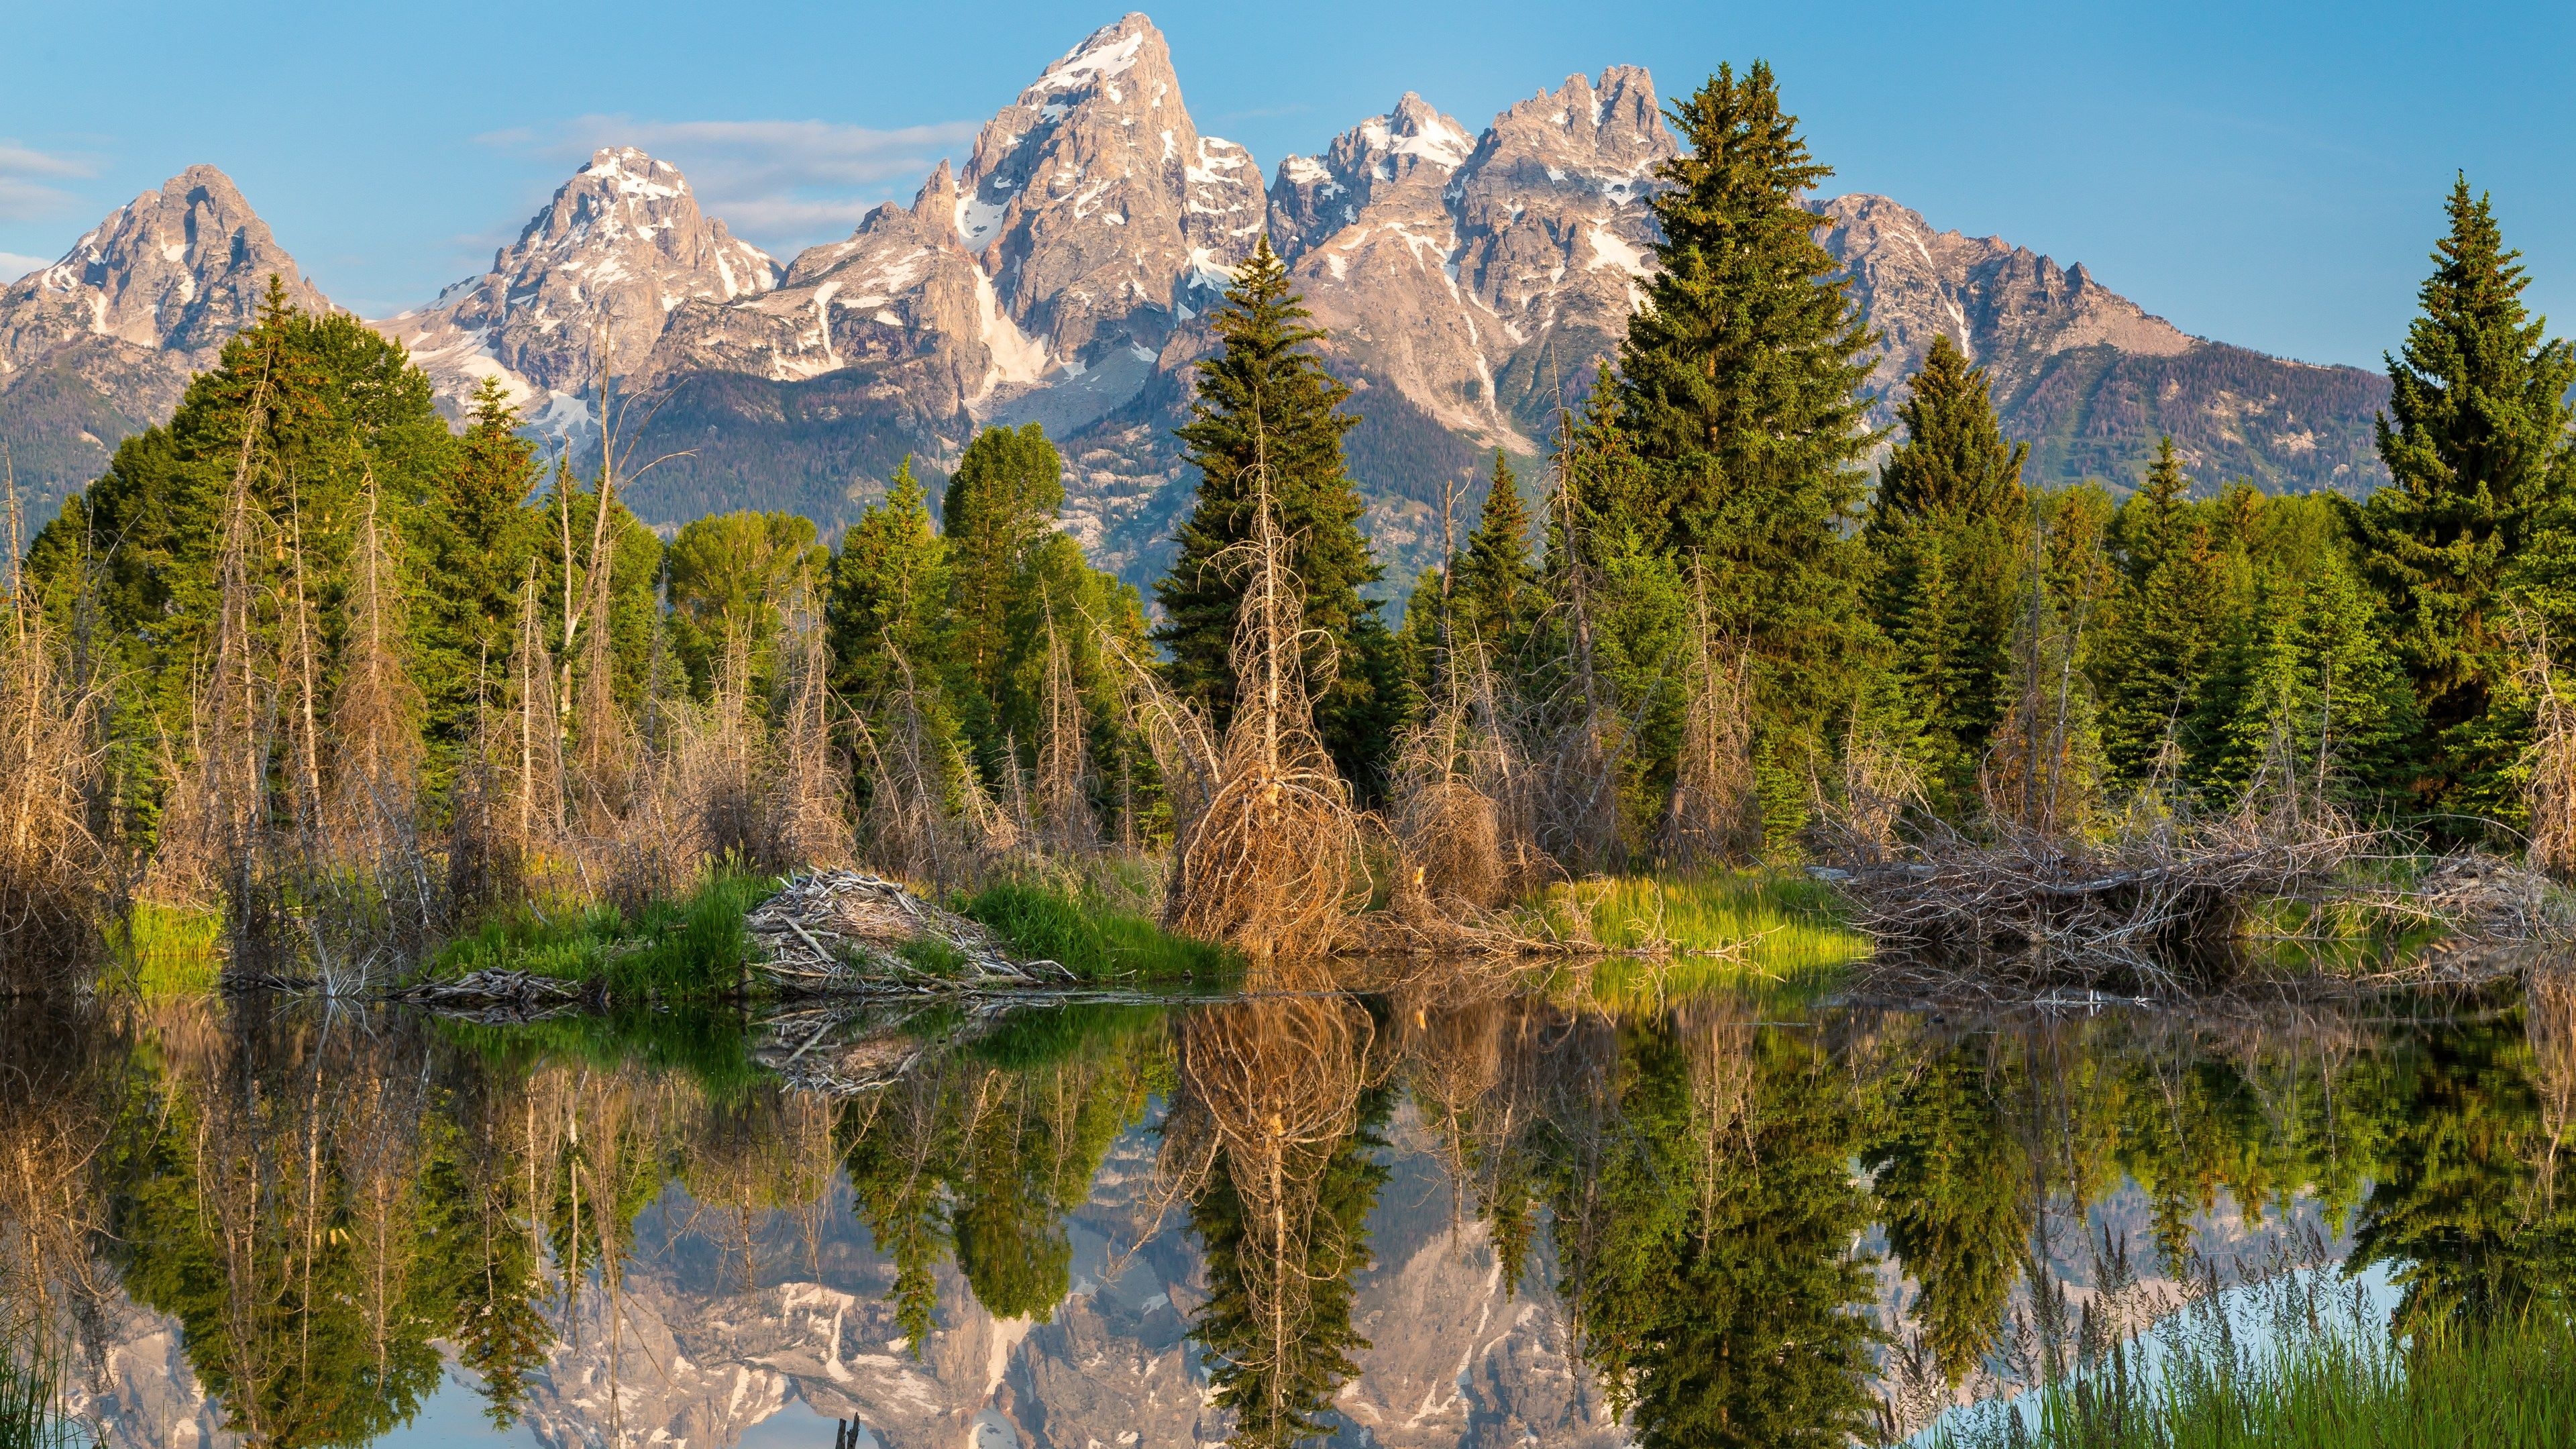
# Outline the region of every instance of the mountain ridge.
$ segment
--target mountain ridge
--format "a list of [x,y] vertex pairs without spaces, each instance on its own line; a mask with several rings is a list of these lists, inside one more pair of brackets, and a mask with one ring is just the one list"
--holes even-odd
[[[1162,567],[1192,483],[1169,430],[1188,415],[1191,365],[1214,345],[1204,316],[1257,238],[1279,250],[1326,340],[1325,363],[1354,388],[1348,454],[1393,588],[1438,554],[1440,508],[1473,509],[1492,448],[1534,458],[1559,406],[1580,396],[1617,345],[1653,265],[1655,169],[1680,154],[1648,71],[1621,65],[1535,92],[1475,131],[1414,93],[1265,175],[1248,150],[1197,130],[1163,35],[1140,13],[1091,32],[992,115],[962,167],[940,162],[908,204],[881,204],[849,236],[777,262],[702,213],[678,169],[629,146],[599,150],[477,275],[376,326],[411,349],[452,416],[483,377],[498,379],[539,431],[595,448],[590,404],[603,371],[637,402],[643,452],[682,454],[637,483],[629,502],[658,527],[735,507],[791,508],[833,531],[856,516],[907,454],[936,482],[980,425],[1041,422],[1066,457],[1066,525],[1103,565],[1141,584]],[[2368,489],[2382,476],[2369,435],[2386,381],[2358,369],[2301,364],[2189,335],[2073,267],[2001,240],[1943,231],[1889,197],[1855,194],[1816,201],[1823,236],[1884,348],[1870,380],[1883,424],[1934,332],[1947,333],[1991,373],[2007,432],[2033,442],[2032,482],[2130,481],[2165,432],[2205,482],[2242,475],[2269,489]],[[133,308],[82,333],[75,312],[19,296],[69,258],[0,293],[0,426],[40,432],[52,450],[31,481],[39,509],[98,471],[117,438],[166,416],[210,328],[137,324]],[[228,184],[210,214],[274,268],[293,264]],[[177,283],[130,248],[87,306]]]

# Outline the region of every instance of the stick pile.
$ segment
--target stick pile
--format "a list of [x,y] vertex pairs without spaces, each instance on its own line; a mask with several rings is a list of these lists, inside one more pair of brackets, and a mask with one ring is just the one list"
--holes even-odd
[[[1074,983],[1074,974],[1060,963],[1046,960],[1013,961],[985,927],[922,899],[900,883],[852,870],[827,870],[796,877],[749,913],[744,924],[763,954],[761,969],[787,988],[822,992],[920,992],[1027,988]],[[935,970],[906,956],[905,946],[924,941],[942,942],[963,964],[953,975]]]

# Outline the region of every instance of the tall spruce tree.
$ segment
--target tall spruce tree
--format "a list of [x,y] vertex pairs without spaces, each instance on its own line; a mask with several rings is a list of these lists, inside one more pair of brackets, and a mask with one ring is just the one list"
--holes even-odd
[[1471,632],[1488,649],[1506,657],[1516,653],[1540,605],[1539,573],[1532,556],[1531,519],[1505,452],[1496,448],[1490,481],[1477,524],[1464,550],[1453,563],[1454,585],[1453,611],[1456,628]]
[[443,745],[461,745],[472,728],[478,688],[496,681],[508,661],[520,587],[536,542],[527,502],[540,476],[534,444],[518,434],[522,418],[496,380],[486,378],[473,396],[468,427],[457,441],[454,464],[441,474],[424,521],[429,586],[414,591],[427,618],[420,657],[432,739]]
[[2170,739],[2179,748],[2197,705],[2197,692],[2222,625],[2227,588],[2226,545],[2187,497],[2191,486],[2167,437],[2139,490],[2122,504],[2112,526],[2121,570],[2098,640],[2089,652],[2102,703],[2099,718],[2104,755],[2115,779],[2130,785],[2153,775]]
[[851,704],[868,711],[901,682],[897,657],[917,671],[935,666],[949,585],[945,542],[933,528],[925,496],[907,457],[897,468],[886,498],[868,508],[847,532],[834,563],[827,619],[833,662],[832,689]]
[[1871,337],[1817,233],[1823,222],[1804,200],[1832,171],[1814,160],[1780,102],[1771,68],[1757,61],[1740,79],[1726,66],[1671,113],[1686,153],[1657,169],[1667,187],[1651,202],[1664,239],[1656,247],[1659,269],[1623,343],[1616,385],[1620,424],[1652,473],[1654,518],[1637,520],[1645,543],[1704,561],[1718,626],[1747,643],[1755,668],[1757,728],[1818,741],[1827,714],[1848,704],[1876,649],[1858,593],[1867,562],[1852,528],[1867,480],[1861,464],[1877,440],[1864,421]]
[[1376,776],[1389,744],[1398,673],[1393,636],[1360,592],[1382,576],[1359,525],[1364,507],[1345,466],[1340,439],[1358,420],[1340,409],[1351,390],[1327,372],[1310,345],[1322,338],[1290,285],[1286,267],[1262,238],[1210,320],[1222,348],[1200,365],[1191,420],[1176,431],[1200,480],[1192,513],[1176,532],[1178,557],[1155,589],[1167,619],[1154,637],[1167,650],[1172,685],[1223,721],[1232,715],[1233,689],[1230,654],[1241,587],[1240,570],[1225,554],[1253,536],[1261,469],[1304,597],[1304,623],[1314,636],[1311,674],[1319,732],[1345,776],[1364,784]]
[[2387,603],[2398,651],[2416,690],[2426,734],[2425,762],[2415,793],[2427,808],[2470,814],[2515,814],[2510,773],[2526,732],[2513,707],[2512,662],[2500,631],[2506,611],[2501,587],[2509,567],[2554,507],[2576,490],[2576,443],[2571,443],[2568,393],[2576,383],[2576,346],[2546,337],[2546,319],[2529,315],[2522,294],[2529,281],[2516,252],[2505,247],[2486,195],[2474,195],[2461,175],[2448,201],[2449,233],[2439,244],[2403,349],[2387,359],[2392,389],[2389,412],[2378,423],[2378,445],[2393,481],[2348,510],[2363,574]]
[[2030,502],[2020,479],[2029,445],[2004,442],[1983,369],[1973,367],[1946,335],[1937,335],[1898,413],[1907,434],[1883,467],[1863,535],[1877,562],[1871,595],[1876,622],[1891,642],[1894,669],[1921,727],[1935,792],[1952,809],[1965,802],[1975,789],[1977,765],[2002,714],[2010,667],[2009,646],[2030,564]]

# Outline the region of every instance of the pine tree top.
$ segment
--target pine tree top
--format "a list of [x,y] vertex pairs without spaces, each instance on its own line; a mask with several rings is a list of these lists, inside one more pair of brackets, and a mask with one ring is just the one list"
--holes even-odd
[[2020,515],[2028,505],[2020,476],[2028,454],[2028,443],[2006,443],[1992,401],[1988,377],[1946,334],[1936,334],[1924,361],[1912,379],[1908,398],[1897,410],[1906,434],[1881,470],[1873,523],[1940,517],[1963,519]]
[[[2530,315],[2522,297],[2529,281],[2518,252],[2505,247],[2487,195],[2472,193],[2463,173],[2445,205],[2450,228],[2433,253],[2434,269],[2419,291],[2421,309],[2400,352],[2387,360],[2392,389],[2389,414],[2379,425],[2379,447],[2403,497],[2421,502],[2447,497],[2473,512],[2526,509],[2567,490],[2576,477],[2568,435],[2568,392],[2576,383],[2576,345],[2548,338],[2546,319]],[[2446,531],[2479,531],[2480,520],[2463,514]]]

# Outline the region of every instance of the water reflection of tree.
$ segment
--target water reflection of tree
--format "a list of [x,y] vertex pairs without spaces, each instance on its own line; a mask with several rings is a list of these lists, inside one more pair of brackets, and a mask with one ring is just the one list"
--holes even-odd
[[2550,1110],[2570,1095],[2565,1039],[2567,1004],[2562,983],[2547,981],[2513,1011],[2425,1035],[2405,1053],[2389,1112],[2390,1130],[2355,1238],[2353,1266],[2385,1263],[2402,1290],[2397,1322],[2409,1330],[2445,1325],[2471,1325],[2520,1316],[2542,1303],[2566,1304],[2576,1280],[2576,1215],[2559,1199],[2550,1169],[2567,1130],[2562,1112]]
[[1586,1359],[1629,1414],[1640,1445],[1838,1445],[1868,1429],[1871,1324],[1852,1310],[1869,1299],[1868,1279],[1851,1246],[1869,1218],[1867,1196],[1849,1172],[1864,1126],[1858,1087],[1814,1033],[1756,1031],[1735,1006],[1685,1006],[1666,1019],[1572,1033],[1576,1069],[1600,1090],[1577,1090],[1575,1113],[1555,1114],[1545,1131],[1565,1288]]
[[423,1074],[399,1069],[400,1035],[315,1016],[273,1017],[246,1009],[220,1035],[190,1034],[212,1050],[177,1053],[129,1105],[107,1164],[128,1293],[181,1321],[185,1349],[203,1387],[224,1402],[227,1426],[258,1445],[361,1444],[406,1420],[439,1381],[443,1363],[432,1341],[451,1325],[460,1259],[442,1240],[457,1232],[464,1204],[437,1196],[431,1162],[454,1159],[455,1131],[429,1118]]
[[1359,1371],[1354,1352],[1369,1346],[1352,1325],[1353,1277],[1371,1261],[1364,1225],[1388,1172],[1377,1156],[1393,1094],[1366,1085],[1375,1025],[1368,1012],[1344,996],[1318,995],[1254,1000],[1196,1011],[1181,1026],[1178,1083],[1163,1129],[1166,1167],[1187,1185],[1191,1226],[1203,1243],[1210,1296],[1192,1320],[1193,1335],[1206,1356],[1213,1402],[1236,1416],[1230,1444],[1285,1447],[1332,1434],[1327,1414],[1338,1387]]
[[1019,1050],[1011,1037],[980,1054],[944,1055],[841,1111],[842,1156],[860,1216],[897,1270],[890,1297],[916,1354],[936,1324],[936,1266],[951,1251],[979,1303],[996,1317],[1046,1319],[1070,1289],[1071,1248],[1064,1217],[1083,1203],[1106,1152],[1121,1131],[1139,1119],[1161,1068],[1157,1053],[1143,1049],[1142,1027],[1110,1021],[1105,1031]]
[[2033,1226],[2034,1180],[2024,1142],[2011,1130],[2010,1109],[2028,1094],[2019,1057],[1988,1037],[1937,1047],[1890,1091],[1885,1125],[1863,1159],[1870,1170],[1890,1249],[1922,1287],[1916,1311],[1926,1345],[1949,1383],[1955,1385],[1984,1358],[2001,1333],[2005,1305]]

